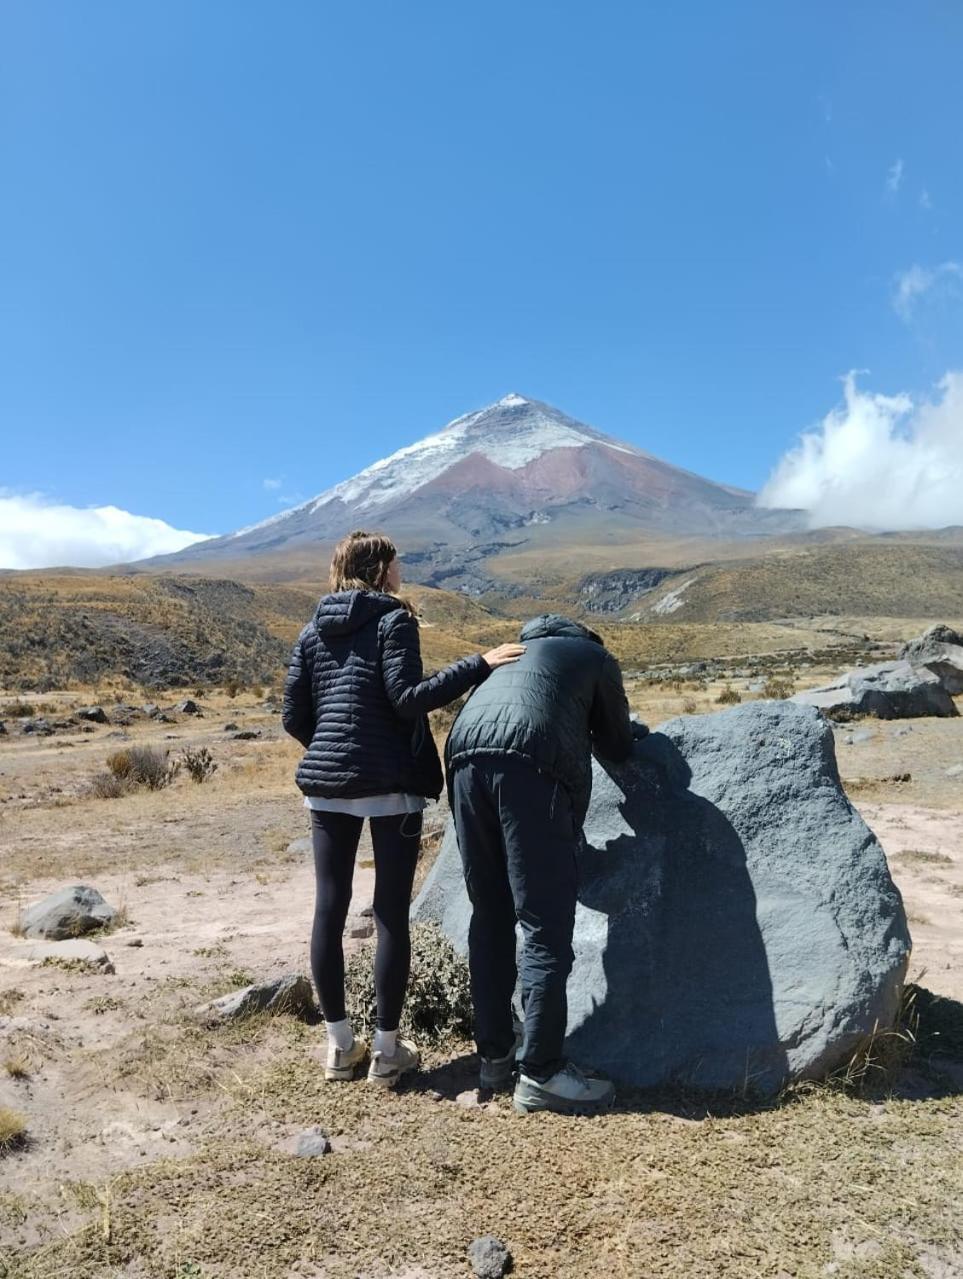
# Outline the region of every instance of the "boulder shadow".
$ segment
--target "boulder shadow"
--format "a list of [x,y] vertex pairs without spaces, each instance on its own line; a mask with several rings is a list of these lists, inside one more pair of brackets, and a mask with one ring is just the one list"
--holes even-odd
[[691,771],[670,738],[656,732],[637,744],[630,765],[601,764],[606,783],[596,772],[597,809],[586,820],[586,841],[579,858],[579,905],[593,916],[582,919],[570,992],[569,1050],[574,1059],[636,1086],[623,1096],[637,1108],[659,1107],[658,1096],[639,1093],[638,1088],[676,1089],[749,1100],[775,1096],[788,1075],[787,1055],[778,1032],[769,962],[757,918],[756,897],[746,863],[746,851],[736,830],[719,808],[690,791]]

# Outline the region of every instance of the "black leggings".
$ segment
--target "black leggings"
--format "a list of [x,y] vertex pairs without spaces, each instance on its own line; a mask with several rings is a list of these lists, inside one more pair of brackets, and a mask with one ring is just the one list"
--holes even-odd
[[[375,978],[378,1030],[397,1030],[410,971],[409,908],[414,875],[420,844],[422,817],[421,813],[369,818],[375,859],[374,915],[377,931]],[[311,944],[311,967],[325,1021],[334,1022],[345,1019],[343,934],[351,897],[355,858],[364,819],[350,814],[312,810],[312,835],[316,874],[316,901]]]

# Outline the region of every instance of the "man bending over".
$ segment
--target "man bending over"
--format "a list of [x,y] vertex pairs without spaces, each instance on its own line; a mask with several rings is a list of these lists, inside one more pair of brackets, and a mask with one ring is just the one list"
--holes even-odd
[[446,747],[448,787],[468,892],[473,908],[469,937],[469,959],[481,1088],[504,1088],[511,1084],[517,1058],[511,1002],[516,982],[515,924],[520,923],[523,940],[521,967],[524,1031],[513,1103],[518,1111],[546,1109],[570,1113],[592,1113],[611,1105],[615,1091],[610,1081],[585,1075],[562,1055],[567,1021],[566,983],[574,960],[572,946],[577,890],[577,856],[591,790],[591,752],[616,763],[631,753],[633,735],[648,731],[631,721],[619,666],[595,632],[557,615],[545,615],[529,621],[520,634],[527,651],[515,665],[499,668],[474,692],[453,725]]

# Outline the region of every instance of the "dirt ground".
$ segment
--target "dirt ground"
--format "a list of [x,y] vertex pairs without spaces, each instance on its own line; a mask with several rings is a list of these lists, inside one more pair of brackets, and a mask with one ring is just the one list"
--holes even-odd
[[[198,697],[205,714],[25,737],[10,718],[0,744],[0,1103],[26,1120],[27,1142],[0,1156],[0,1277],[105,1276],[232,1279],[236,1276],[436,1279],[470,1272],[464,1250],[475,1235],[494,1232],[511,1246],[518,1275],[670,1277],[952,1279],[963,1274],[963,1066],[923,1043],[913,1063],[860,1095],[829,1087],[796,1089],[774,1104],[627,1091],[613,1114],[590,1121],[515,1116],[504,1099],[477,1097],[468,1045],[430,1054],[418,1080],[397,1095],[373,1094],[364,1083],[324,1087],[319,1066],[324,1040],[318,1028],[285,1016],[210,1030],[192,1014],[197,1004],[255,979],[306,970],[313,890],[306,815],[291,779],[299,748],[282,736],[277,711],[247,694]],[[963,771],[963,719],[860,723],[836,733],[840,768],[850,796],[882,842],[906,904],[914,940],[911,977],[935,995],[963,1001]],[[97,940],[111,956],[113,974],[26,963],[16,928],[22,908],[71,881],[94,884],[121,913],[121,927]],[[218,766],[208,781],[194,784],[182,769],[170,787],[103,800],[86,792],[110,751],[148,741],[172,753],[207,746]],[[636,708],[653,725],[677,713],[715,709],[722,686],[663,689],[639,685],[630,691]],[[364,932],[373,872],[363,845],[356,878],[350,930]],[[293,1156],[296,1134],[317,1123],[335,1147],[324,1159]],[[51,719],[91,700],[89,693],[38,696]]]

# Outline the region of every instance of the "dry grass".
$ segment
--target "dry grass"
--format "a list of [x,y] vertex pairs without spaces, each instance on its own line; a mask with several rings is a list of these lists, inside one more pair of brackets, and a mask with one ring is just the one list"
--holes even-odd
[[6,1075],[15,1080],[25,1080],[29,1078],[31,1073],[29,1061],[22,1054],[11,1054],[3,1059],[2,1068]]
[[27,1126],[25,1118],[17,1112],[5,1106],[0,1106],[0,1156],[20,1147],[25,1143],[27,1134]]
[[908,849],[895,854],[893,860],[909,865],[926,866],[953,866],[953,859],[945,854],[917,849]]
[[23,991],[15,988],[11,988],[6,990],[0,991],[0,1016],[7,1016],[12,1015],[17,1007],[23,1002],[26,997]]

